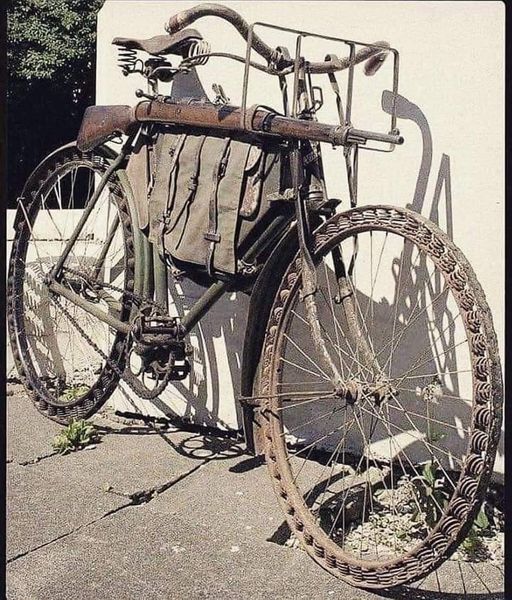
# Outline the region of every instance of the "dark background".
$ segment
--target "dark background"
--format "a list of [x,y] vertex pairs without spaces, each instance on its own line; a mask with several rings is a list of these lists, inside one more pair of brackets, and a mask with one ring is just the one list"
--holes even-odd
[[76,138],[85,107],[94,104],[95,69],[96,15],[105,0],[10,0],[7,9],[7,208],[16,208],[16,198],[20,193],[26,179],[34,167],[52,150]]

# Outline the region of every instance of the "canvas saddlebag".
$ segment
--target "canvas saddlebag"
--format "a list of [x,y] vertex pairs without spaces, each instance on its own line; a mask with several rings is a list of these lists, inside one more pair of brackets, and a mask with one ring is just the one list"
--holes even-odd
[[270,200],[290,185],[282,177],[289,170],[281,168],[284,155],[283,149],[276,145],[224,135],[216,131],[199,131],[195,133],[162,127],[149,151],[148,165],[149,171],[147,218],[149,240],[154,243],[162,255],[167,254],[173,259],[202,266],[210,273],[236,274],[239,266],[237,249],[253,228],[277,204]]

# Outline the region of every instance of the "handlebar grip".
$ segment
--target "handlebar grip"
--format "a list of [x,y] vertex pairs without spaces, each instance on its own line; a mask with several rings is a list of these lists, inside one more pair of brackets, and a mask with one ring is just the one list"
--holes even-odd
[[[358,64],[366,60],[368,61],[365,67],[365,74],[370,76],[374,74],[382,64],[389,52],[386,48],[389,48],[389,43],[384,41],[379,41],[370,46],[366,46],[354,54],[354,64]],[[350,65],[350,58],[346,57],[335,61],[326,61],[314,63],[309,63],[308,68],[310,72],[315,74],[330,73],[347,69]]]
[[365,75],[369,76],[373,76],[380,68],[384,62],[386,58],[388,53],[387,51],[382,51],[384,52],[379,52],[371,57],[367,60],[364,66],[364,71]]
[[[207,16],[215,16],[224,19],[233,25],[247,42],[249,34],[249,25],[237,12],[230,8],[219,4],[204,3],[178,13],[169,19],[168,23],[164,29],[170,34],[176,33],[202,17]],[[275,61],[279,58],[279,54],[269,46],[257,35],[252,33],[252,46],[254,50],[270,63]]]

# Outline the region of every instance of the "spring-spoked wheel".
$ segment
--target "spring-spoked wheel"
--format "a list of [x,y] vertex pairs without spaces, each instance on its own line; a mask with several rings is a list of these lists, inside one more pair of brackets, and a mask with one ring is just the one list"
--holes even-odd
[[[28,184],[17,215],[16,231],[10,258],[8,282],[8,320],[11,343],[17,369],[36,406],[45,416],[65,424],[74,418],[85,418],[96,412],[114,391],[125,363],[130,337],[117,331],[68,299],[50,290],[48,277],[108,165],[103,156],[79,152],[75,146],[68,146],[55,153],[41,165]],[[131,311],[135,264],[132,227],[126,196],[114,173],[95,206],[64,264],[58,281],[65,288],[101,311],[123,321],[127,321]]]
[[309,554],[326,569],[355,586],[373,588],[391,587],[421,578],[450,556],[466,535],[478,510],[491,474],[500,433],[502,397],[501,369],[491,316],[481,288],[464,256],[438,227],[409,210],[376,206],[359,208],[334,216],[313,235],[313,246],[319,286],[315,296],[322,335],[346,386],[334,390],[330,374],[316,353],[300,292],[300,257],[290,264],[275,298],[264,343],[257,394],[262,397],[267,460],[274,486],[290,527]]

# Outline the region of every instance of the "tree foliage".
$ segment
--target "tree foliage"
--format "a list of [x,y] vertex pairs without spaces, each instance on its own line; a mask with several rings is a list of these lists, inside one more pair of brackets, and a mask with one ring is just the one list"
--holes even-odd
[[13,196],[19,194],[24,181],[33,167],[49,152],[56,147],[73,139],[76,135],[84,109],[94,102],[94,78],[96,23],[97,13],[105,0],[10,0],[8,7],[7,20],[8,100],[8,186],[11,207]]

